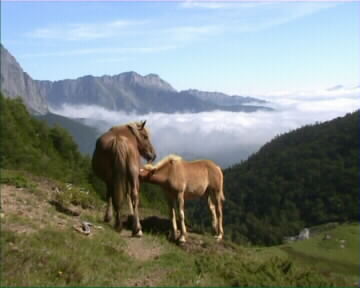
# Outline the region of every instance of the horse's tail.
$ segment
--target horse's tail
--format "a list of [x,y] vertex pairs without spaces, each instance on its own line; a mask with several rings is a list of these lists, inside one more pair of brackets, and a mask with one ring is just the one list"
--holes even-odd
[[121,204],[128,191],[128,187],[126,179],[127,179],[127,171],[126,166],[127,168],[128,148],[128,144],[126,140],[121,138],[115,137],[112,144],[113,160],[113,201],[116,201],[119,207]]
[[219,170],[220,180],[220,185],[219,183],[220,187],[219,187],[220,189],[220,199],[223,201],[225,201],[225,198],[223,188],[223,174],[222,170],[218,165],[217,168]]

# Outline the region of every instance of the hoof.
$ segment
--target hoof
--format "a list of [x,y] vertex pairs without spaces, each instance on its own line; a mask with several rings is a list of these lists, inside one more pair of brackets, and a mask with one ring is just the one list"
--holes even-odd
[[141,229],[140,228],[137,232],[133,232],[132,235],[134,237],[136,237],[141,238],[143,235],[143,233]]
[[186,242],[186,240],[184,235],[181,235],[178,241],[180,245],[181,244],[187,243]]
[[105,223],[109,223],[112,219],[112,216],[108,215],[105,215],[104,217],[104,221]]
[[171,230],[168,234],[168,240],[173,241],[177,241],[177,240],[179,236],[179,231],[175,232],[175,233],[172,231]]
[[114,225],[116,226],[114,227],[116,231],[120,233],[121,232],[123,227],[122,226],[121,224],[116,224],[118,225]]
[[216,241],[218,242],[222,241],[223,238],[222,235],[216,235],[215,238]]

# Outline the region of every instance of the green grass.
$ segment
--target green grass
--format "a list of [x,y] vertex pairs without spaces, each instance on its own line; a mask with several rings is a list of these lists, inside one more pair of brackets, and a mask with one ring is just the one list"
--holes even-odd
[[105,229],[89,238],[71,230],[59,231],[49,228],[27,235],[21,235],[8,231],[2,231],[1,244],[3,248],[2,286],[22,286],[26,285],[37,286],[43,285],[60,286],[119,286],[137,282],[147,277],[152,281],[151,277],[157,277],[156,286],[193,286],[197,285],[212,286],[305,286],[334,286],[334,282],[311,270],[298,266],[288,259],[283,259],[278,257],[260,258],[254,257],[257,252],[253,250],[244,248],[229,249],[219,248],[218,244],[212,239],[207,239],[206,249],[190,252],[186,251],[172,243],[168,242],[164,236],[147,235],[140,241],[149,241],[161,247],[163,251],[159,256],[144,262],[130,257],[126,252],[127,246],[123,239],[110,227],[105,226]]
[[61,204],[65,206],[71,204],[76,206],[80,206],[85,209],[90,208],[100,208],[103,202],[90,191],[85,188],[73,185],[69,186],[62,183],[59,186],[59,192],[55,196],[55,200]]
[[72,286],[89,285],[100,286],[123,285],[128,276],[133,272],[134,264],[124,251],[124,243],[118,235],[109,230],[105,230],[104,233],[98,234],[91,238],[87,238],[72,231],[57,231],[50,229],[46,229],[30,235],[24,235],[20,236],[14,233],[3,231],[1,239],[4,245],[6,243],[3,250],[4,256],[2,276],[2,285],[7,286],[43,285],[60,286],[68,285]]
[[11,170],[7,170],[1,169],[0,178],[0,183],[3,184],[12,185],[16,187],[17,188],[26,188],[31,192],[35,192],[36,190],[37,184],[29,179],[30,178],[26,176],[24,172]]

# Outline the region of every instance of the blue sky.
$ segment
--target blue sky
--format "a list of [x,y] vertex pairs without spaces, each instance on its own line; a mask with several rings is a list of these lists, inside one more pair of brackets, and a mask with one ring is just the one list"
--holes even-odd
[[359,85],[360,73],[360,18],[359,3],[324,2],[266,3],[177,2],[173,3],[150,2],[126,2],[86,3],[82,2],[26,3],[1,2],[1,41],[17,59],[26,72],[36,79],[57,80],[67,78],[74,78],[90,74],[98,76],[105,74],[112,75],[127,71],[135,71],[142,74],[156,73],[179,90],[193,88],[211,91],[221,91],[233,94],[259,95],[280,91],[316,90],[341,84],[350,87]]

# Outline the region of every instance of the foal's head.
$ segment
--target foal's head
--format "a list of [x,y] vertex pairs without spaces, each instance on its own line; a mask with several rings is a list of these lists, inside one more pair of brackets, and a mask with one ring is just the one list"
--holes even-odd
[[183,159],[179,156],[171,154],[164,158],[155,165],[149,164],[146,165],[141,168],[139,173],[141,181],[142,180],[151,180],[154,175],[168,174],[169,168],[177,161]]

